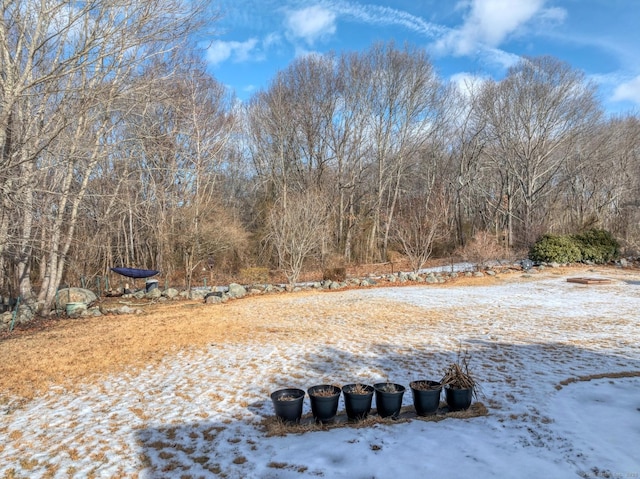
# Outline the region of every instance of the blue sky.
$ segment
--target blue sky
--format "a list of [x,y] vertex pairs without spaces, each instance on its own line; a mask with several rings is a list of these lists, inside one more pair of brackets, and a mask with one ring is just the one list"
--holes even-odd
[[217,4],[221,17],[214,26],[215,35],[210,38],[204,53],[211,73],[221,82],[233,90],[239,99],[246,100],[258,89],[267,88],[277,71],[285,69],[296,56],[315,53],[367,50],[374,42],[393,40],[399,45],[407,42],[427,50],[441,78],[458,82],[470,76],[499,78],[522,56],[552,55],[585,72],[588,78],[598,84],[601,100],[606,110],[614,113],[640,110],[640,0],[390,0],[386,1],[346,0],[220,0]]

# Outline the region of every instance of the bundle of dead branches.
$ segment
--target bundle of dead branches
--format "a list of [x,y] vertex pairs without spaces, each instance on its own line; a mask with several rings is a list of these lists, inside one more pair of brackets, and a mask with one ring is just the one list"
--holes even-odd
[[474,389],[477,385],[469,370],[469,355],[464,355],[458,358],[457,362],[452,363],[446,370],[441,382],[442,385],[453,389]]

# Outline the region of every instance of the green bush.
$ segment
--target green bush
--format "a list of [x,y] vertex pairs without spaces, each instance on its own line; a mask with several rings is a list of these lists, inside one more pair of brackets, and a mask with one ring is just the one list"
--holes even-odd
[[539,239],[532,247],[529,253],[529,258],[534,261],[543,262],[571,263],[580,261],[582,258],[581,250],[575,239],[569,235],[556,235],[546,234]]
[[619,244],[609,232],[602,230],[592,229],[575,235],[555,235],[547,234],[541,237],[532,247],[529,253],[529,258],[534,261],[547,262],[568,263],[582,261],[591,261],[597,263],[606,263],[618,257],[619,253]]
[[592,229],[573,236],[581,249],[583,261],[592,261],[596,263],[606,263],[619,257],[619,244],[610,232],[604,230]]

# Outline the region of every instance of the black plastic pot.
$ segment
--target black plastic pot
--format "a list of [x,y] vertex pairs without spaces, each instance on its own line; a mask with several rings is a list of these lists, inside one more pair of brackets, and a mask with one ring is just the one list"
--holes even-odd
[[303,403],[305,395],[303,390],[295,388],[288,388],[275,391],[270,395],[274,406],[275,412],[277,417],[288,423],[295,423],[299,422],[302,414]]
[[343,386],[342,390],[344,398],[347,415],[350,420],[360,420],[366,418],[370,412],[374,389],[371,385],[359,385],[367,392],[363,394],[358,394],[351,392],[356,388],[357,384],[350,384]]
[[421,380],[409,383],[412,393],[414,406],[418,416],[425,416],[433,414],[436,412],[439,406],[442,389],[441,383],[429,380]]
[[459,389],[449,387],[445,387],[445,395],[447,404],[450,411],[454,411],[465,410],[469,408],[471,404],[473,395],[473,388]]
[[[333,421],[336,415],[341,391],[341,388],[333,385],[317,385],[309,388],[307,392],[310,398],[312,413],[316,422],[321,422],[325,423]],[[323,393],[327,391],[331,391],[331,395],[322,394],[317,396],[318,392]]]
[[389,417],[396,418],[399,416],[402,405],[403,396],[406,389],[404,386],[398,384],[388,383],[376,383],[374,387],[376,398],[376,402],[377,412],[380,417]]

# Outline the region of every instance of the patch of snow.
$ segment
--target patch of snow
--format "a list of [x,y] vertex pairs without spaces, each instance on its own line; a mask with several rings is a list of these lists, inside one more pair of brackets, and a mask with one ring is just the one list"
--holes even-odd
[[[350,316],[335,315],[318,324],[318,340],[310,344],[293,336],[286,343],[212,344],[206,351],[182,351],[140,372],[116,375],[72,393],[58,390],[4,413],[0,419],[0,477],[60,478],[75,477],[217,477],[220,472],[228,478],[375,478],[432,476],[485,478],[504,477],[640,477],[640,415],[640,377],[595,379],[562,385],[567,379],[640,370],[639,317],[640,287],[621,280],[598,286],[573,285],[560,276],[485,286],[410,287],[351,290],[327,294],[282,296],[282,300],[299,306],[297,317],[281,318],[284,325],[298,325],[310,320],[305,312],[329,304],[362,304],[362,309]],[[447,363],[454,359],[461,346],[472,354],[471,368],[483,386],[480,399],[490,410],[486,417],[428,422],[418,421],[356,429],[347,428],[268,438],[259,426],[263,417],[274,415],[269,393],[282,387],[307,387],[323,383],[375,382],[388,379],[406,385],[417,379],[438,379]],[[356,327],[355,322],[366,322],[368,309],[377,305],[412,305],[420,313],[400,329]],[[445,311],[448,321],[427,320]],[[404,406],[412,404],[410,391],[404,395]],[[308,397],[303,412],[310,412]]]

